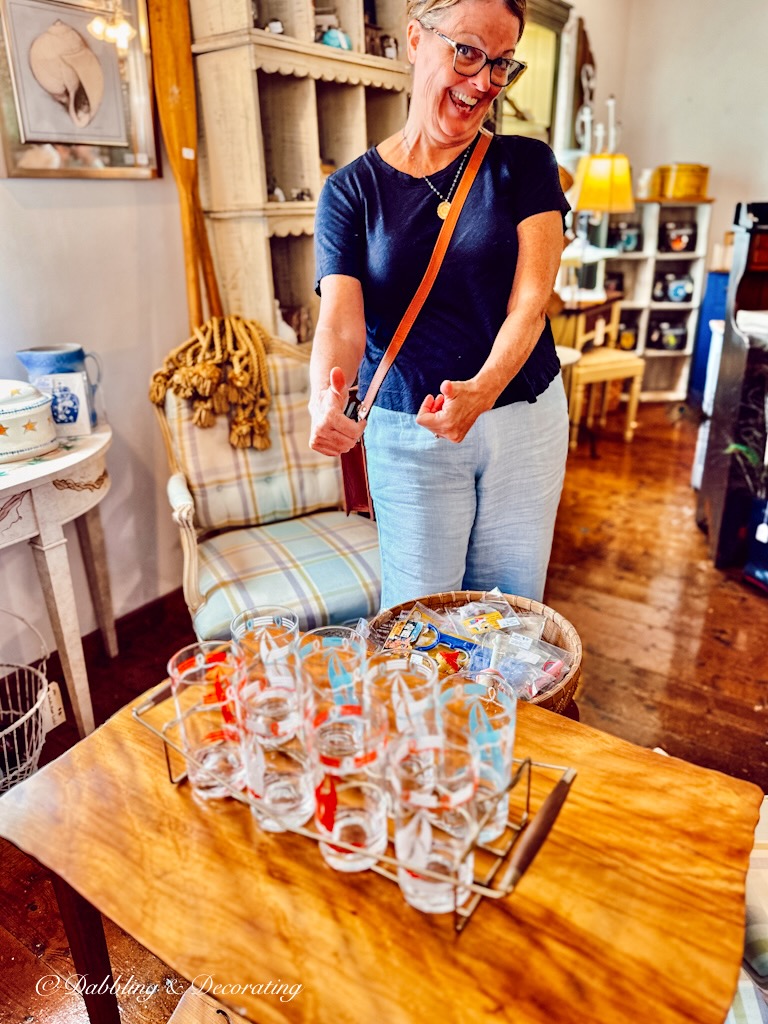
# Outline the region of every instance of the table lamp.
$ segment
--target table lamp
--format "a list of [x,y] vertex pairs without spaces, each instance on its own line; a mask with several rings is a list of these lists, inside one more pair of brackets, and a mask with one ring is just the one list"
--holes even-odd
[[[585,155],[580,158],[576,173],[571,200],[576,217],[576,235],[581,241],[582,266],[587,261],[584,257],[588,249],[587,222],[599,223],[604,213],[629,213],[635,211],[629,161],[625,154],[605,153]],[[602,291],[600,286],[594,289],[596,299]],[[604,265],[601,259],[599,265],[604,273]],[[597,276],[602,279],[600,271]]]
[[634,212],[635,206],[633,196],[629,161],[627,155],[610,153],[581,156],[577,169],[574,186],[574,209],[578,212],[588,211],[593,214]]

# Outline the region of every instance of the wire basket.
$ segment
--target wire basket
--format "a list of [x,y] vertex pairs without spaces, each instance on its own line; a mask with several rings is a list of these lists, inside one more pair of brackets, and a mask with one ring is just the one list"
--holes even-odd
[[[573,624],[550,607],[534,600],[514,595],[504,594],[506,600],[515,611],[530,612],[545,616],[543,640],[568,652],[572,659],[571,667],[565,676],[553,687],[532,698],[531,702],[555,712],[563,712],[574,698],[580,677],[583,648],[581,640]],[[487,596],[484,592],[464,590],[433,594],[400,604],[381,612],[369,622],[372,639],[383,642],[391,626],[401,613],[409,611],[417,601],[428,608],[439,611],[460,606],[472,601],[481,601]]]
[[45,736],[44,707],[48,692],[48,681],[46,675],[48,652],[44,639],[37,629],[19,615],[1,610],[3,615],[7,615],[19,621],[35,635],[41,650],[41,657],[35,660],[35,665],[13,663],[0,656],[0,794],[4,793],[17,783],[31,775],[37,768]]

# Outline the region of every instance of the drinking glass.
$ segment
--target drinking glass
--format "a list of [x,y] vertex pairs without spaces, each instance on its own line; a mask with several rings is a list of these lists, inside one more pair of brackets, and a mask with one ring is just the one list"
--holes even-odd
[[263,831],[276,833],[303,826],[309,821],[315,809],[314,778],[310,759],[300,731],[279,746],[265,746],[250,729],[246,720],[240,731],[247,792],[252,799],[251,810],[258,825]]
[[384,651],[373,655],[368,659],[363,681],[363,693],[366,698],[373,697],[386,707],[388,715],[388,731],[390,738],[405,733],[439,733],[438,694],[438,668],[436,663],[429,655],[418,652],[403,653]]
[[278,746],[294,738],[301,723],[300,700],[301,676],[296,650],[298,642],[298,617],[287,608],[273,607],[261,610],[254,609],[241,613],[232,621],[231,632],[242,648],[245,662],[245,679],[239,694],[240,701],[248,718],[249,728],[265,747]]
[[238,641],[246,653],[256,653],[265,661],[281,658],[287,649],[295,649],[299,638],[299,618],[291,609],[281,606],[268,606],[261,608],[253,608],[242,612],[231,621],[230,630],[232,638]]
[[243,768],[233,691],[243,686],[244,664],[241,650],[235,641],[210,641],[191,644],[176,652],[169,661],[167,668],[174,700],[189,781],[196,799],[203,801],[230,797],[232,788],[241,789],[243,784]]
[[[395,797],[395,853],[399,862],[397,872],[399,887],[409,906],[427,913],[447,913],[462,905],[469,898],[474,866],[474,842],[476,830],[475,803],[477,772],[475,759],[469,744],[453,745],[442,736],[403,736],[390,748],[389,773]],[[443,876],[445,880],[421,874],[419,868]]]
[[481,843],[489,843],[501,836],[507,827],[509,808],[508,792],[513,772],[513,754],[516,720],[516,701],[495,686],[495,672],[472,675],[457,674],[447,679],[440,695],[440,713],[445,735],[451,743],[469,743],[477,759],[478,781],[476,799],[478,810],[478,820],[483,824],[478,838]]
[[299,640],[298,651],[302,675],[302,685],[305,690],[329,691],[338,703],[359,699],[359,691],[367,656],[367,645],[363,637],[354,629],[340,626],[336,627],[324,627],[306,632]]
[[[386,709],[373,699],[365,704],[351,696],[348,703],[340,703],[337,694],[327,688],[314,689],[307,697],[305,718],[307,739],[314,771],[315,791],[315,827],[322,837],[319,846],[325,862],[336,870],[344,872],[364,871],[373,866],[387,846],[387,819],[384,783],[386,730]],[[348,849],[338,843],[353,847]]]

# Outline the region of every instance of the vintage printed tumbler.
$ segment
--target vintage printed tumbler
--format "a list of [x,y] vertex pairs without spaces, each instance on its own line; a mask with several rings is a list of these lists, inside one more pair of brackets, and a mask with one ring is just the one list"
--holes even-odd
[[314,770],[316,807],[315,825],[322,838],[320,845],[321,854],[328,865],[342,872],[357,872],[371,868],[387,846],[387,804],[384,786],[386,732],[386,711],[377,701],[368,701],[365,706],[352,695],[339,699],[339,693],[327,688],[314,689],[306,695],[306,720],[307,738]]
[[207,800],[232,796],[231,788],[242,788],[243,775],[233,691],[242,685],[244,670],[242,652],[234,641],[213,641],[191,644],[172,656],[167,665],[186,760],[188,777],[196,799]]
[[426,913],[443,913],[451,911],[468,900],[473,874],[476,833],[475,800],[477,773],[474,757],[468,745],[452,745],[441,736],[402,737],[390,750],[390,777],[395,796],[395,851],[398,861],[398,881],[405,900],[413,907]]

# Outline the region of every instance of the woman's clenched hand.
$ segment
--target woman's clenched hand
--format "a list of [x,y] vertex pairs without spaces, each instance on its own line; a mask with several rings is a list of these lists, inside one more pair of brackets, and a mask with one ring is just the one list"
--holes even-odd
[[441,385],[440,392],[437,396],[427,395],[416,416],[416,422],[438,436],[457,443],[463,440],[480,414],[492,407],[487,395],[472,381],[455,381],[445,380]]
[[319,453],[330,456],[337,456],[351,449],[361,436],[366,424],[347,417],[344,413],[349,397],[349,387],[343,371],[337,366],[331,369],[327,386],[320,389],[311,399],[309,405],[311,420],[310,447]]

